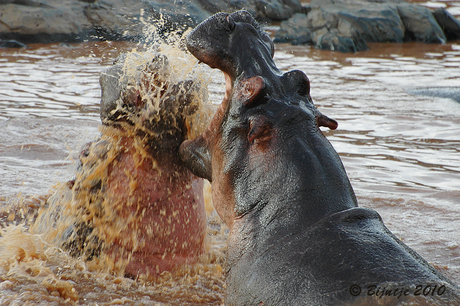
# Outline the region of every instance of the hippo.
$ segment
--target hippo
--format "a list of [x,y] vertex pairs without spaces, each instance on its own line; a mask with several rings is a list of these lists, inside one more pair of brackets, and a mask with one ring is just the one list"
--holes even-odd
[[[87,144],[80,154],[80,164],[76,179],[69,184],[72,189],[72,201],[76,216],[74,225],[66,231],[63,245],[73,256],[81,256],[88,260],[94,259],[103,253],[109,256],[115,267],[121,267],[126,276],[135,278],[141,275],[156,276],[165,271],[171,271],[183,264],[195,263],[205,250],[206,218],[203,194],[203,179],[195,176],[185,166],[178,156],[179,145],[187,138],[188,130],[185,118],[197,111],[197,105],[193,102],[199,84],[194,80],[172,81],[168,58],[160,53],[147,60],[135,53],[118,59],[117,63],[100,76],[102,92],[101,107],[102,137],[98,140]],[[129,76],[124,73],[125,65],[136,68]]]
[[437,87],[420,87],[408,89],[405,91],[408,93],[414,95],[424,96],[435,97],[451,99],[457,102],[460,102],[460,87],[450,86],[439,86]]
[[212,201],[218,214],[229,228],[226,274],[227,290],[226,305],[393,305],[408,301],[415,301],[416,305],[457,305],[460,300],[457,286],[396,237],[385,227],[379,214],[374,210],[358,207],[357,199],[340,158],[319,127],[324,126],[335,130],[337,122],[320,113],[311,100],[309,78],[301,71],[280,72],[273,59],[274,50],[272,41],[248,12],[240,11],[231,14],[219,13],[205,20],[189,33],[186,39],[186,47],[198,60],[224,73],[226,84],[225,96],[207,129],[198,137],[183,142],[178,150],[181,158],[193,173],[212,182]]

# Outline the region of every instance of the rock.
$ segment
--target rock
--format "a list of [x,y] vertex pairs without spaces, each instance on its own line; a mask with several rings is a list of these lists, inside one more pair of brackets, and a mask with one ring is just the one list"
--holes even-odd
[[277,0],[273,1],[263,0],[254,1],[258,15],[255,16],[259,18],[263,18],[273,20],[284,20],[289,18],[298,12],[301,12],[303,8],[298,0]]
[[336,51],[345,52],[353,52],[357,50],[355,50],[353,41],[349,38],[344,37],[339,35],[338,31],[335,28],[320,37],[317,43],[317,45],[320,49]]
[[11,40],[1,41],[0,39],[0,48],[27,48],[27,46],[26,45],[19,42],[15,40]]
[[405,3],[397,6],[398,11],[405,28],[405,40],[420,41],[428,43],[446,43],[446,38],[442,30],[430,10],[424,7],[412,4]]
[[345,52],[355,52],[367,50],[367,46],[363,40],[358,38],[356,41],[351,37],[344,36],[340,35],[340,32],[336,29],[332,29],[332,30],[321,36],[319,38],[316,46],[321,49],[326,50]]
[[[460,23],[444,10],[439,10],[435,13],[424,7],[398,0],[313,0],[308,8],[306,16],[301,17],[297,14],[282,23],[279,30],[275,35],[275,42],[290,42],[294,44],[304,43],[313,45],[322,49],[346,52],[353,52],[367,50],[366,42],[393,42],[400,43],[406,41],[420,41],[428,43],[444,43],[448,39],[455,39],[460,37]],[[309,32],[311,40],[305,38],[301,40],[296,38]]]
[[[132,1],[115,0],[113,1],[97,1],[94,3],[89,4],[84,7],[84,13],[90,24],[92,29],[95,33],[93,39],[108,40],[132,39],[142,34],[144,25],[142,22],[133,23],[134,19],[140,21],[141,17],[141,12],[144,11],[145,7],[144,3],[140,2],[137,3]],[[128,7],[122,4],[130,2]]]
[[200,0],[199,2],[202,8],[212,14],[214,14],[221,11],[226,11],[230,10],[234,7],[244,6],[244,2],[246,1],[232,1],[233,6],[228,3],[228,1],[205,0]]
[[160,34],[168,31],[183,30],[189,27],[194,26],[217,11],[235,11],[239,9],[246,9],[258,18],[266,20],[284,20],[303,10],[299,0],[262,0],[258,1],[246,0],[184,0],[180,1],[160,0],[146,0],[142,1],[132,0],[43,0],[39,2],[34,0],[2,0],[0,4],[0,40],[16,40],[22,43],[77,42],[92,40],[141,40],[144,36],[144,28],[155,23]]
[[78,1],[70,1],[50,0],[45,3],[40,3],[33,1],[23,1],[20,5],[13,1],[9,1],[5,4],[0,4],[0,39],[15,40],[25,43],[42,42],[81,41],[88,38],[94,34],[90,24],[83,11],[85,4]]
[[348,22],[355,32],[360,34],[366,42],[402,42],[404,37],[404,26],[398,15],[398,11],[390,6],[381,5],[372,7],[361,8],[357,11],[350,10],[341,11],[338,15],[339,21],[344,20]]
[[445,35],[448,40],[455,40],[460,39],[460,22],[454,18],[451,14],[444,9],[443,8],[439,8],[433,12],[433,15],[440,26],[444,32]]
[[311,30],[309,29],[307,15],[301,13],[297,13],[287,20],[282,22],[280,26],[280,29],[275,35],[274,43],[280,43],[289,42],[295,45],[300,44],[307,44],[312,42],[311,34]]

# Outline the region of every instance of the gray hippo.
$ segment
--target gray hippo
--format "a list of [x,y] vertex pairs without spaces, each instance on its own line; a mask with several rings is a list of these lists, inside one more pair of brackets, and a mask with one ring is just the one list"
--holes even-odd
[[457,102],[460,102],[460,87],[444,86],[441,86],[437,87],[420,87],[408,89],[405,91],[410,94],[424,96],[434,97],[445,98],[451,99]]
[[319,126],[337,127],[336,122],[321,114],[311,101],[309,79],[301,71],[279,72],[273,60],[274,47],[271,40],[247,11],[239,11],[232,14],[219,13],[202,22],[186,38],[186,46],[198,60],[223,71],[226,82],[226,95],[205,133],[195,139],[184,141],[179,148],[181,158],[196,175],[206,178],[212,182],[212,198],[217,212],[230,229],[228,243],[226,304],[232,305],[397,305],[407,302],[413,305],[459,305],[460,301],[457,286],[441,274],[418,254],[399,240],[385,227],[379,214],[373,210],[359,207],[353,190],[338,154],[320,130]]

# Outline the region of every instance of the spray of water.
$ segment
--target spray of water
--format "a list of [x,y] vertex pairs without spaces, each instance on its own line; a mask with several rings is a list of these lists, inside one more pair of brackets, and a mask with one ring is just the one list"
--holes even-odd
[[[40,211],[34,210],[32,215],[17,217],[17,208],[8,214],[9,223],[2,229],[0,241],[0,274],[3,278],[0,287],[2,292],[38,291],[40,301],[77,301],[84,296],[89,299],[85,283],[98,287],[115,286],[125,299],[136,299],[123,290],[140,294],[147,283],[158,301],[221,301],[223,289],[222,270],[223,255],[222,250],[222,233],[220,222],[212,212],[208,184],[203,198],[203,182],[190,174],[178,162],[172,148],[177,148],[181,141],[201,134],[215,109],[207,100],[208,74],[182,46],[182,34],[172,33],[164,40],[158,40],[158,26],[147,24],[144,37],[154,37],[154,43],[148,40],[119,59],[115,65],[100,78],[106,93],[102,92],[101,115],[103,123],[100,139],[87,145],[80,155],[75,180],[56,185],[53,195],[40,201]],[[213,227],[206,236],[206,211],[208,221]],[[178,264],[179,269],[171,269],[171,264]],[[125,279],[123,275],[128,275],[138,280]],[[107,298],[100,296],[92,300],[103,300]]]

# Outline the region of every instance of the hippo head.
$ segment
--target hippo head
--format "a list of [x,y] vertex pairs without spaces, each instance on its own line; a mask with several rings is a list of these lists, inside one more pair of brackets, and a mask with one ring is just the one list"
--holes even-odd
[[153,148],[152,154],[164,150],[169,151],[173,148],[178,147],[186,137],[187,129],[185,125],[185,118],[198,110],[193,98],[200,89],[199,82],[195,79],[188,79],[181,81],[175,80],[171,73],[172,69],[168,59],[164,54],[153,52],[142,54],[132,52],[128,54],[124,54],[117,59],[115,64],[101,74],[100,78],[101,90],[101,120],[104,125],[134,129],[138,135],[148,140],[148,144]]
[[[226,79],[226,95],[206,131],[196,139],[183,142],[179,150],[181,158],[193,173],[212,182],[213,203],[219,215],[230,228],[236,220],[250,213],[259,213],[269,206],[280,206],[274,203],[292,203],[275,208],[283,210],[285,214],[298,214],[297,219],[316,220],[328,213],[356,206],[356,200],[339,157],[319,128],[324,125],[334,130],[338,125],[335,121],[321,114],[313,104],[310,95],[310,85],[307,76],[302,71],[291,71],[283,74],[277,69],[272,57],[272,44],[266,35],[261,35],[257,24],[247,12],[238,12],[233,14],[218,14],[205,21],[192,31],[187,39],[189,50],[201,61],[224,72]],[[325,208],[318,210],[308,202],[322,203]],[[211,27],[216,27],[219,32],[213,32]],[[290,211],[293,206],[300,208]]]
[[192,54],[199,60],[207,64],[212,68],[217,68],[223,71],[227,75],[234,78],[252,65],[251,61],[253,57],[260,57],[265,59],[265,62],[274,55],[274,46],[272,41],[265,31],[262,30],[248,11],[239,11],[232,14],[223,13],[219,13],[207,19],[200,24],[187,36],[186,41],[187,47]]

